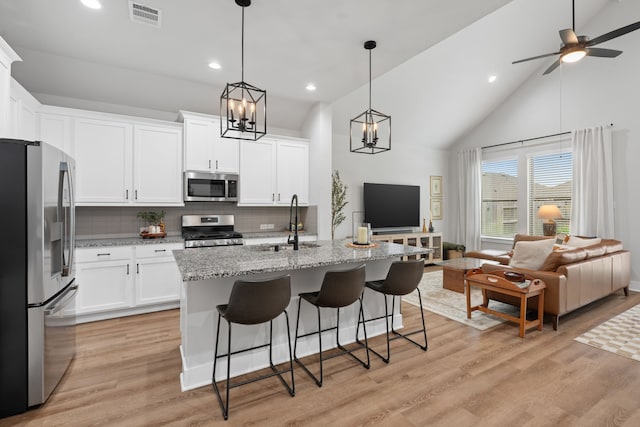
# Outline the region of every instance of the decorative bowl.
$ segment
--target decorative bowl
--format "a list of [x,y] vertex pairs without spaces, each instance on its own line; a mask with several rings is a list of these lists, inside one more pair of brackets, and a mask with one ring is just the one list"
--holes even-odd
[[508,271],[504,272],[504,277],[508,280],[514,282],[523,282],[525,279],[525,275],[522,273],[511,271]]

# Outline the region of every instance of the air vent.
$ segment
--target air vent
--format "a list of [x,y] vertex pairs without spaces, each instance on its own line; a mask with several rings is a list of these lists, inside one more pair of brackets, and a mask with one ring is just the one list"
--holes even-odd
[[138,22],[150,25],[156,27],[160,27],[161,23],[161,10],[150,7],[134,1],[129,1],[129,11],[130,19],[134,22]]

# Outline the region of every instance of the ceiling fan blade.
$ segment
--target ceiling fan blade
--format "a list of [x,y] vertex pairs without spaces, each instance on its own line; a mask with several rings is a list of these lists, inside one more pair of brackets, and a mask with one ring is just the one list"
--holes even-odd
[[587,54],[585,55],[589,56],[600,57],[613,58],[618,56],[623,52],[619,50],[618,50],[598,48],[588,48]]
[[572,29],[565,29],[559,31],[560,37],[562,41],[565,46],[576,45],[579,43],[578,38],[575,33]]
[[528,61],[542,58],[560,54],[561,53],[559,50],[558,52],[550,53],[532,57],[524,59],[518,60],[511,63],[514,64],[515,64]]
[[586,45],[587,47],[596,45],[612,39],[616,38],[633,31],[640,29],[640,21],[639,21],[632,24],[625,26],[602,35],[588,41]]
[[544,75],[546,75],[550,73],[556,69],[560,64],[561,63],[561,59],[559,57],[552,65],[547,68],[543,74]]

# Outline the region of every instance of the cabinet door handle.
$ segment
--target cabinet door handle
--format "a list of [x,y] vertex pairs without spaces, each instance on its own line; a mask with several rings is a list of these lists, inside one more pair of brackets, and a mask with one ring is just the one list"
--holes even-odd
[[138,191],[136,188],[135,193],[135,200],[139,199],[138,198]]
[[218,160],[216,160],[216,170],[218,170]]
[[128,200],[129,198],[129,192],[128,188],[125,192],[125,200]]
[[108,253],[98,253],[97,256],[109,256],[112,254]]
[[208,168],[211,169],[211,160],[208,160]]
[[272,193],[272,201],[275,201],[275,193]]
[[156,249],[155,252],[166,252],[166,249]]
[[139,274],[139,263],[137,263],[136,266],[136,274]]
[[280,193],[278,193],[278,201],[280,201],[281,197],[280,198]]
[[129,264],[127,264],[126,273],[128,276],[130,273],[130,268]]

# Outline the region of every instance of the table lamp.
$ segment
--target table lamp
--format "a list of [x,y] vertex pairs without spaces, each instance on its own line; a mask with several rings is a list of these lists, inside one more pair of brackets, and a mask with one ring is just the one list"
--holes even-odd
[[543,236],[554,236],[556,233],[556,226],[555,219],[563,219],[562,215],[559,209],[556,205],[541,205],[538,211],[537,217],[545,220],[543,223]]

